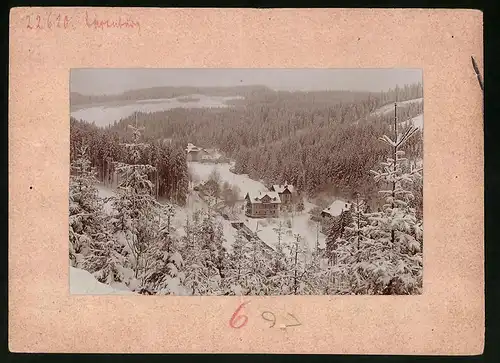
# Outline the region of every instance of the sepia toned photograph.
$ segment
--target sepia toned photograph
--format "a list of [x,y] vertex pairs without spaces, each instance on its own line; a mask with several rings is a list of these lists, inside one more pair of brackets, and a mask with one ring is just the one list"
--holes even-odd
[[105,295],[118,294],[204,296],[265,295],[420,295],[423,290],[423,86],[421,69],[137,69],[71,69],[70,76],[69,264],[69,286],[71,294]]

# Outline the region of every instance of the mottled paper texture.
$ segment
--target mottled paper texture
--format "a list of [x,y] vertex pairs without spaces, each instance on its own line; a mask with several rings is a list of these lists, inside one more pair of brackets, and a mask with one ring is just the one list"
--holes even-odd
[[[113,352],[141,353],[208,352],[396,354],[481,354],[484,340],[483,155],[483,96],[469,58],[474,55],[482,71],[483,44],[482,13],[476,10],[362,9],[264,9],[14,8],[10,15],[9,177],[9,348],[15,352]],[[423,68],[425,108],[424,155],[424,293],[419,296],[341,296],[215,297],[69,296],[68,274],[69,69],[82,67],[117,68],[143,67],[288,68]],[[301,326],[271,329],[260,313],[267,310],[285,318],[289,312],[302,322]],[[239,313],[247,316],[248,323],[240,329],[231,328],[228,321],[243,301],[250,301]]]

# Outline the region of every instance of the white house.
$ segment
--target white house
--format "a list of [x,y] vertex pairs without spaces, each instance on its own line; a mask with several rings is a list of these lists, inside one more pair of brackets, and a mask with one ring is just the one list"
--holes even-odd
[[274,217],[278,217],[280,208],[281,201],[279,196],[277,192],[269,191],[267,192],[248,192],[245,197],[246,204],[245,215],[251,217],[261,218]]
[[191,143],[188,143],[186,150],[187,154],[187,160],[190,161],[199,161],[205,156],[209,154],[202,148],[198,147]]
[[340,216],[341,213],[346,210],[350,210],[351,204],[341,200],[335,200],[330,206],[326,208],[322,211],[321,216],[324,218],[330,218]]

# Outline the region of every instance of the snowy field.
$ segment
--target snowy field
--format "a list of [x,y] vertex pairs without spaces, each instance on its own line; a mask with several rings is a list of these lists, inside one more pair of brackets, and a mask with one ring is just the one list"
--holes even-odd
[[84,108],[71,112],[72,117],[90,122],[94,122],[98,126],[105,126],[126,117],[130,116],[136,112],[140,112],[149,113],[163,111],[176,108],[217,108],[230,107],[225,103],[228,101],[243,98],[240,96],[227,97],[198,95],[191,95],[189,101],[182,101],[188,96],[166,99],[159,99],[143,100],[127,103],[122,105],[100,106]]

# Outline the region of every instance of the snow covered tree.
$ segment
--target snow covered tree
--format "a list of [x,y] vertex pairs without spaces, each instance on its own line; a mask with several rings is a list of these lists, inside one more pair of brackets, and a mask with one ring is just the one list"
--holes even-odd
[[350,211],[351,217],[351,223],[345,226],[344,230],[344,234],[343,238],[350,241],[354,245],[357,251],[360,247],[360,243],[364,236],[365,230],[365,226],[369,224],[367,206],[363,198],[362,200],[357,192],[356,197],[352,203]]
[[139,142],[142,129],[129,125],[133,133],[133,142],[123,144],[124,149],[128,152],[129,159],[131,164],[123,162],[116,162],[115,167],[120,177],[116,195],[113,198],[113,205],[116,212],[115,219],[119,228],[123,233],[123,237],[133,258],[132,262],[135,278],[138,278],[141,270],[141,260],[146,252],[153,237],[153,231],[156,202],[153,195],[154,188],[153,184],[148,178],[148,174],[154,171],[154,167],[148,164],[138,164],[141,157],[141,152],[149,146]]
[[82,268],[94,275],[98,281],[109,284],[116,281],[122,281],[122,269],[126,259],[121,253],[121,248],[114,237],[107,228],[106,222],[107,218],[103,211],[103,205],[95,185],[98,181],[94,170],[90,166],[90,161],[87,155],[88,148],[86,143],[82,143],[78,151],[78,155],[72,164],[72,171],[70,179],[70,258],[73,266]]
[[236,185],[230,185],[227,181],[223,183],[221,193],[222,198],[227,206],[229,207],[232,212],[234,212],[234,208],[236,204],[236,203],[240,197],[240,190],[238,186]]
[[252,251],[251,244],[243,233],[238,232],[234,242],[232,245],[232,250],[230,254],[228,254],[227,265],[228,263],[226,277],[224,283],[224,293],[228,295],[246,295],[249,289],[246,283],[246,278],[251,271],[250,261],[249,259]]
[[287,295],[292,293],[292,261],[290,251],[284,243],[280,243],[276,248],[269,262],[270,270],[270,275],[267,283],[269,290],[269,295]]
[[261,241],[256,237],[250,240],[251,247],[250,258],[250,272],[248,276],[245,276],[245,282],[249,291],[246,295],[269,295],[269,288],[268,280],[272,273],[269,256],[265,252]]
[[320,249],[315,249],[312,253],[311,260],[305,264],[304,276],[302,276],[303,288],[302,290],[304,294],[313,295],[318,295],[327,294],[330,292],[327,287],[328,282],[329,284],[328,276],[326,276],[326,270],[322,263],[322,253]]
[[156,192],[155,187],[149,178],[156,169],[148,164],[140,164],[142,154],[150,145],[139,142],[142,129],[129,125],[133,133],[132,142],[123,145],[128,154],[129,163],[121,162],[116,162],[116,169],[120,175],[120,181],[117,192],[113,199],[113,204],[116,212],[114,219],[118,228],[118,239],[124,242],[125,248],[129,255],[129,261],[136,280],[136,288],[143,293],[157,293],[161,291],[168,293],[168,288],[172,278],[179,278],[179,271],[183,264],[182,258],[173,246],[174,240],[171,235],[170,221],[175,212],[173,206],[169,204],[164,205],[157,202],[154,196]]
[[176,152],[173,153],[174,163],[173,173],[175,177],[175,196],[173,199],[175,202],[182,206],[186,204],[188,191],[189,187],[189,179],[187,162],[186,158],[185,153],[182,149],[176,149]]
[[139,262],[141,282],[141,288],[146,292],[154,294],[178,294],[185,277],[183,272],[184,262],[180,250],[179,242],[172,232],[171,223],[171,218],[175,215],[175,211],[172,205],[168,204],[164,205],[157,202],[153,210],[157,215],[149,214],[148,223],[141,223],[149,232],[141,231],[140,236],[147,236],[141,244],[143,250],[139,257]]
[[276,233],[277,237],[277,246],[281,248],[281,244],[283,236],[285,231],[284,230],[283,222],[280,220],[279,219],[278,226],[272,229]]
[[296,210],[297,212],[301,212],[305,209],[303,197],[299,195],[297,195],[296,197],[295,195],[296,203]]
[[361,246],[365,247],[364,243],[369,239],[368,234],[369,215],[366,211],[367,207],[365,201],[359,198],[359,193],[353,202],[349,212],[351,215],[351,223],[345,227],[342,235],[336,239],[335,243],[336,247],[334,253],[335,266],[328,269],[328,278],[331,284],[328,288],[338,294],[352,293],[351,286],[356,291],[356,283],[360,279],[357,273],[353,268],[363,259]]
[[149,251],[148,258],[148,265],[143,277],[142,288],[152,294],[171,295],[182,295],[186,294],[183,285],[185,278],[184,265],[184,261],[181,255],[178,251],[173,252],[169,252],[170,247],[164,242]]
[[121,253],[122,248],[119,245],[114,237],[109,232],[103,232],[96,236],[90,243],[89,252],[82,261],[82,268],[88,271],[94,275],[98,281],[106,284],[110,284],[114,282],[125,282],[126,278],[123,274],[123,269],[126,264],[125,258]]
[[343,236],[346,228],[352,221],[352,214],[350,210],[343,210],[339,216],[334,218],[329,226],[326,241],[326,256],[328,257],[330,264],[336,264],[336,256],[335,252],[337,247],[337,240]]
[[222,226],[220,223],[216,222],[211,214],[206,214],[204,219],[202,221],[200,231],[200,240],[202,246],[202,250],[206,253],[205,258],[206,256],[205,262],[207,267],[214,270],[222,279],[224,276],[224,253],[225,251],[222,245],[224,240]]
[[302,294],[306,291],[308,287],[306,281],[306,273],[307,273],[305,256],[307,252],[304,245],[304,238],[300,234],[296,233],[294,236],[294,242],[290,248],[291,264],[291,293],[297,295]]
[[[421,224],[416,215],[415,209],[409,205],[414,196],[410,190],[414,180],[420,176],[421,168],[411,168],[406,172],[403,167],[406,163],[401,147],[417,130],[411,127],[402,134],[398,134],[395,126],[397,136],[394,140],[385,135],[380,139],[391,147],[391,155],[386,162],[382,162],[380,170],[374,172],[375,180],[387,188],[380,191],[385,203],[380,212],[372,213],[368,216],[369,223],[357,230],[363,234],[363,238],[357,240],[357,245],[344,239],[339,245],[338,251],[339,267],[340,272],[353,278],[350,282],[353,293],[360,294],[420,294],[422,286],[422,271],[423,267],[422,250],[423,245]],[[354,227],[351,232],[357,232]]]
[[222,226],[219,222],[215,221],[212,215],[208,212],[201,210],[193,214],[192,219],[189,224],[189,231],[185,231],[189,237],[185,239],[183,252],[186,257],[186,279],[185,286],[188,287],[193,295],[219,295],[222,290],[222,281],[226,275],[226,264],[227,254],[223,245],[224,240]]
[[71,164],[71,170],[69,190],[69,229],[70,257],[71,265],[75,267],[79,267],[80,259],[89,253],[90,245],[96,235],[102,232],[102,202],[98,196],[98,192],[96,186],[98,182],[95,171],[91,166],[90,160],[88,154],[88,144],[82,143],[77,152],[76,158]]

